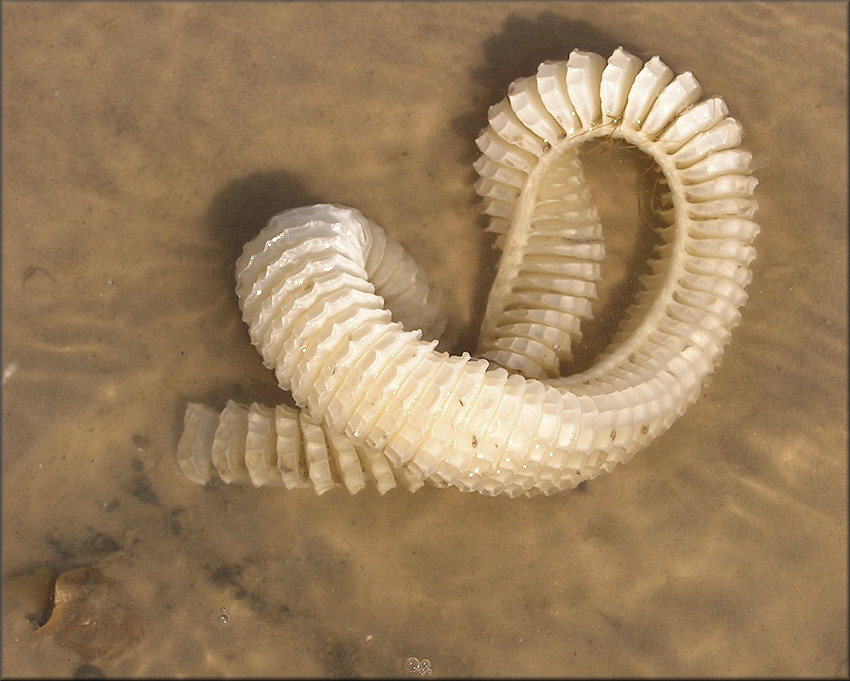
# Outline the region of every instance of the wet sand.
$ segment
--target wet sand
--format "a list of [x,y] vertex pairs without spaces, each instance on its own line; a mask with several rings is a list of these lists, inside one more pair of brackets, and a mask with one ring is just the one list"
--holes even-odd
[[[847,3],[3,3],[3,12],[3,326],[3,676],[66,676],[99,670],[108,676],[416,676],[403,668],[409,656],[430,659],[433,676],[847,676]],[[692,70],[708,95],[721,94],[745,130],[745,146],[760,159],[757,259],[742,322],[705,394],[669,431],[630,463],[569,493],[528,499],[489,498],[441,489],[325,494],[223,485],[196,486],[181,476],[173,459],[187,400],[222,406],[227,398],[276,404],[282,395],[248,339],[233,292],[233,262],[248,239],[279,209],[326,200],[356,206],[404,244],[425,269],[448,319],[448,344],[470,348],[495,258],[472,192],[475,136],[513,78],[532,74],[544,59],[565,59],[574,47],[609,55],[618,44],[646,59],[657,53],[677,72]],[[22,578],[42,569],[58,572],[92,566],[117,583],[145,633],[110,659],[98,658],[33,631],[40,604]],[[605,276],[622,278],[628,262],[612,256]],[[630,228],[606,223],[606,240]],[[602,195],[603,216],[618,212]]]

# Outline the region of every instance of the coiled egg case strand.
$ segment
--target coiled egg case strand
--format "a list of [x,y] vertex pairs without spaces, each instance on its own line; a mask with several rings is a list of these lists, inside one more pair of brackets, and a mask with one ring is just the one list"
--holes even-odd
[[[740,147],[742,131],[719,96],[700,101],[701,88],[690,72],[676,75],[656,56],[645,63],[620,48],[608,58],[575,50],[566,62],[543,62],[534,76],[513,81],[506,99],[490,109],[488,125],[478,138],[477,190],[502,253],[487,304],[476,357],[439,352],[433,339],[439,331],[421,270],[381,229],[353,208],[324,204],[281,212],[247,245],[237,263],[237,294],[250,337],[280,384],[305,411],[230,403],[221,414],[201,405],[189,404],[177,459],[189,478],[206,483],[214,470],[226,481],[311,487],[320,494],[339,482],[355,493],[371,478],[382,492],[400,483],[413,490],[425,483],[494,495],[550,494],[576,485],[627,460],[666,429],[694,402],[718,363],[745,301],[757,232],[750,153]],[[590,316],[603,256],[602,227],[581,168],[577,149],[586,141],[605,137],[623,141],[650,156],[663,176],[661,244],[637,299],[606,354],[587,370],[565,377],[559,371],[580,336],[580,322]]]

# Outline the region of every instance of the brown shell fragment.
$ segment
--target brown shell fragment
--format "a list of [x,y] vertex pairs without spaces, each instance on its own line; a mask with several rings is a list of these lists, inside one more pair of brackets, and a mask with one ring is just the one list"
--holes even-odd
[[45,625],[38,630],[38,634],[52,636],[59,645],[73,649],[86,661],[116,657],[130,649],[140,641],[143,635],[143,629],[129,603],[129,596],[121,584],[107,577],[97,568],[83,567],[62,573],[57,577],[54,587],[53,609]]

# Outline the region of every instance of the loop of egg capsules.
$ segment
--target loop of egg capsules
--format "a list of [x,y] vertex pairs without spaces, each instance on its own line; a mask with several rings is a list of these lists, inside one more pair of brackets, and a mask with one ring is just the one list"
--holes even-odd
[[[347,457],[281,454],[268,430],[259,456],[257,433],[247,455],[242,439],[253,436],[248,427],[233,428],[231,405],[220,417],[191,404],[177,460],[199,462],[195,470],[214,465],[222,476],[262,478],[238,471],[240,456],[278,468],[281,484],[312,485],[319,493],[338,479],[354,492],[363,485],[355,464],[389,463],[390,476],[415,486],[424,482],[488,494],[550,494],[573,486],[629,459],[674,422],[696,398],[716,366],[745,301],[757,226],[749,153],[740,149],[741,129],[719,97],[697,103],[702,91],[689,71],[677,76],[655,56],[646,63],[618,48],[610,58],[575,50],[567,62],[544,62],[533,77],[514,81],[505,100],[489,110],[489,124],[476,141],[483,154],[475,165],[481,179],[475,185],[503,253],[488,301],[476,358],[435,352],[434,343],[421,340],[413,302],[405,308],[414,325],[393,321],[369,263],[378,242],[389,243],[379,228],[353,209],[325,204],[283,212],[247,246],[237,263],[237,293],[252,340],[279,380],[330,439],[344,433],[351,443]],[[581,171],[577,151],[581,143],[602,136],[624,141],[650,156],[663,174],[669,195],[659,254],[637,300],[607,354],[585,372],[562,378],[558,372],[590,311],[602,255],[601,225]],[[406,279],[409,262],[386,276]],[[319,439],[303,430],[304,443]]]

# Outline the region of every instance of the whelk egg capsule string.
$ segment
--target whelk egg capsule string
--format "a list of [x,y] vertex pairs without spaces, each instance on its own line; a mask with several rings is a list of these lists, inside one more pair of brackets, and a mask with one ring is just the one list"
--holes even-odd
[[[489,110],[489,126],[478,136],[477,189],[502,255],[487,304],[476,357],[436,352],[434,340],[440,329],[422,272],[396,242],[355,209],[328,203],[281,212],[247,245],[237,263],[237,296],[253,342],[302,410],[229,402],[223,412],[192,403],[188,405],[177,461],[188,478],[205,484],[215,470],[224,481],[311,488],[320,494],[341,482],[354,494],[371,479],[382,493],[400,483],[413,490],[425,483],[494,495],[549,494],[566,489],[626,461],[672,424],[698,396],[720,359],[745,300],[757,232],[750,153],[740,148],[742,130],[719,96],[699,101],[702,89],[689,71],[676,76],[657,56],[645,62],[619,48],[608,58],[574,50],[567,62],[543,62],[534,76],[512,82],[506,99]],[[582,142],[604,137],[623,141],[647,154],[661,169],[668,194],[659,211],[661,244],[639,295],[606,355],[585,371],[567,377],[559,374],[594,300],[603,256],[602,228],[577,156]]]

